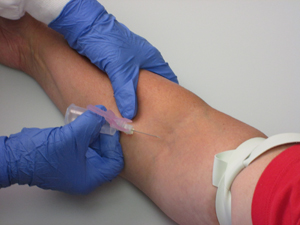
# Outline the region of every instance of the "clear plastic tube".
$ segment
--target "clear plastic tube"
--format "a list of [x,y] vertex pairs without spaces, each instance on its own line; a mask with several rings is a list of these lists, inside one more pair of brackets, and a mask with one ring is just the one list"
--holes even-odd
[[[70,123],[76,119],[79,116],[86,111],[87,111],[87,109],[74,105],[76,104],[72,104],[67,108],[64,121],[65,125],[66,124]],[[113,135],[114,135],[117,129],[110,126],[110,125],[106,120],[105,123],[102,127],[100,131],[100,133],[104,134]]]

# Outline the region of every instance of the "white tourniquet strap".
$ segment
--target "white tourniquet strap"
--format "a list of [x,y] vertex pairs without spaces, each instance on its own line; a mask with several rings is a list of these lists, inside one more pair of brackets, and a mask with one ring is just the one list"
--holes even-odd
[[279,134],[266,139],[264,138],[253,138],[248,140],[243,143],[235,150],[231,150],[224,152],[215,155],[213,170],[213,185],[218,187],[216,198],[216,211],[219,222],[222,225],[231,225],[231,191],[230,191],[233,181],[238,174],[254,160],[259,156],[265,152],[277,146],[290,143],[295,143],[300,142],[300,133],[286,133],[284,134]]

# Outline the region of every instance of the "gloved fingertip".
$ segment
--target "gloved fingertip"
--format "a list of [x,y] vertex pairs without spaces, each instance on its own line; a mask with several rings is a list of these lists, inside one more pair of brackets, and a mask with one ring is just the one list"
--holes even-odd
[[128,107],[122,108],[124,109],[120,112],[122,116],[122,117],[130,119],[134,118],[136,114],[136,107],[132,107],[131,105],[126,106]]
[[173,82],[177,84],[179,84],[179,82],[177,76],[173,77],[169,80],[171,80]]
[[95,105],[96,107],[104,111],[107,111],[106,107],[102,105]]
[[95,113],[88,110],[89,111],[83,112],[85,113],[81,115],[86,117],[85,118],[85,119],[90,121],[91,123],[98,124],[101,126],[103,125],[105,121],[104,117],[101,116]]

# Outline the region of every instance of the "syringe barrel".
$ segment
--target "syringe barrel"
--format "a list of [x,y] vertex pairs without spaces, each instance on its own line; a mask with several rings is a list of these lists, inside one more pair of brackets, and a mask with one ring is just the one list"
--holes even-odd
[[[87,111],[87,109],[74,105],[76,104],[71,104],[67,109],[65,114],[65,118],[64,120],[65,124],[71,123],[73,121],[79,116],[86,111]],[[111,127],[109,123],[106,120],[100,131],[100,133],[104,134],[113,135],[115,134],[116,130],[116,129]]]

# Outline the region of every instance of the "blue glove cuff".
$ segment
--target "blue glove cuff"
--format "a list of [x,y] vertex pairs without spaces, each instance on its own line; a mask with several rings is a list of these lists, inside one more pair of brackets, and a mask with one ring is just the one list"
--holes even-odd
[[0,188],[5,187],[7,187],[11,185],[8,173],[8,168],[6,156],[6,148],[5,143],[7,139],[7,137],[5,136],[1,136],[0,139]]
[[21,132],[14,134],[10,135],[10,137],[6,137],[5,142],[4,150],[6,159],[7,176],[9,180],[10,185],[17,183],[21,185],[24,184],[33,185],[37,185],[33,183],[37,179],[34,179],[35,161],[36,157],[37,157],[35,149],[37,148],[37,144],[40,144],[36,141],[37,137],[40,133],[45,139],[50,131],[51,133],[51,129],[46,129],[42,130],[37,128],[24,128]]
[[[63,35],[68,42],[71,47],[74,49],[78,38],[83,33],[92,26],[93,23],[98,22],[99,19],[103,20],[103,23],[107,24],[107,22],[112,21],[112,22],[115,20],[110,20],[111,15],[109,15],[103,6],[96,0],[71,0],[64,8],[59,16],[49,24],[49,27],[55,30]],[[106,16],[108,18],[102,18]]]
[[21,184],[31,184],[32,180],[33,170],[35,166],[33,160],[35,156],[33,149],[35,149],[35,145],[33,142],[33,136],[27,135],[28,131],[31,132],[39,132],[39,129],[35,128],[29,129],[24,128],[21,132],[14,134],[10,135],[10,137],[0,137],[0,187],[6,187],[16,183]]

